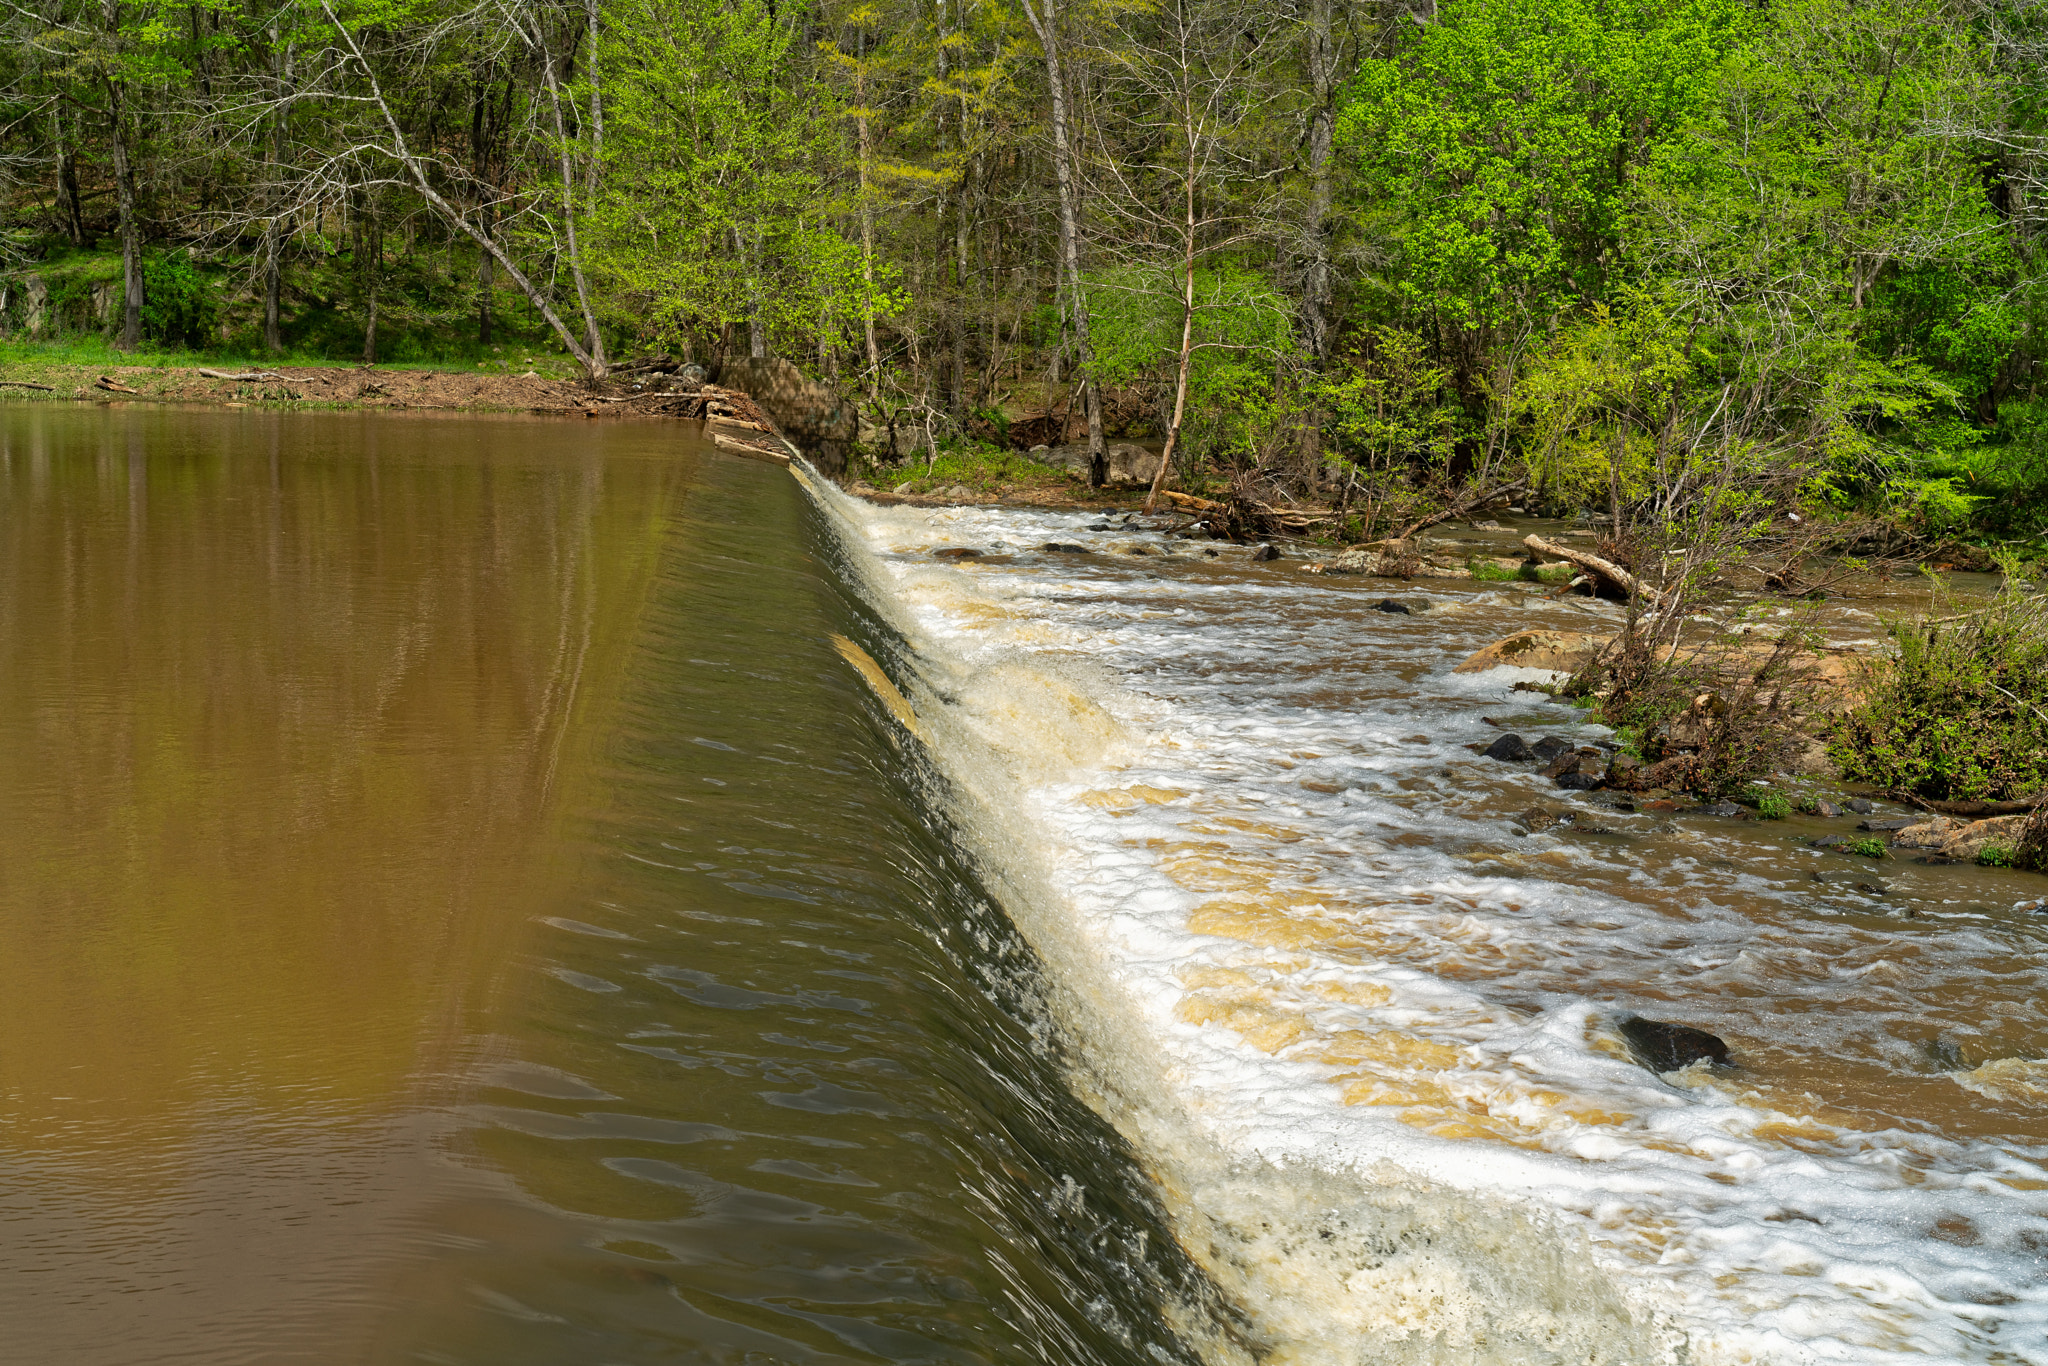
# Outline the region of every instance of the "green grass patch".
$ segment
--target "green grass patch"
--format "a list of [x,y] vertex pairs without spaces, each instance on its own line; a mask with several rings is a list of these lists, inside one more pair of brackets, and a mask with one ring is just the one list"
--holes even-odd
[[1841,847],[1846,852],[1876,859],[1885,859],[1888,855],[1888,846],[1884,840],[1875,838],[1865,838],[1849,842]]
[[1771,820],[1782,820],[1788,818],[1792,810],[1791,803],[1783,794],[1768,793],[1760,796],[1756,803],[1756,810],[1761,818]]
[[1499,564],[1492,560],[1475,557],[1466,564],[1475,581],[1488,582],[1534,582],[1553,584],[1568,582],[1575,572],[1573,567],[1567,564],[1523,564],[1514,568]]
[[1078,493],[1087,491],[1084,483],[1064,469],[1037,462],[1024,453],[987,444],[961,442],[941,446],[934,460],[912,459],[897,465],[870,464],[866,474],[872,481],[891,489],[908,482],[907,492],[924,493],[959,485],[984,493],[1021,487],[1052,489]]
[[1983,846],[1975,860],[1981,866],[2000,868],[2012,868],[2018,866],[2017,850],[2010,846],[1994,843]]

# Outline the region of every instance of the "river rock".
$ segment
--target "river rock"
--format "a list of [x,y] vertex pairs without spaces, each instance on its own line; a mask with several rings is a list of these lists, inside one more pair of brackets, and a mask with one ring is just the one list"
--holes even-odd
[[1560,789],[1574,791],[1591,791],[1599,788],[1603,780],[1602,775],[1595,771],[1590,772],[1583,769],[1562,775],[1555,779],[1555,785]]
[[1502,761],[1521,761],[1536,758],[1535,754],[1519,734],[1506,733],[1499,736],[1483,751],[1484,757]]
[[745,392],[828,476],[835,477],[844,471],[846,455],[858,432],[857,410],[824,383],[810,379],[785,358],[729,361],[721,367],[720,384]]
[[1732,1061],[1726,1044],[1716,1035],[1690,1026],[1630,1016],[1619,1023],[1619,1030],[1637,1061],[1647,1069],[1660,1074],[1680,1070],[1703,1058],[1717,1065],[1731,1065]]
[[1551,828],[1559,824],[1564,818],[1561,814],[1541,807],[1533,807],[1512,818],[1530,833],[1537,833]]
[[1725,818],[1740,817],[1746,814],[1741,806],[1729,800],[1723,799],[1700,808],[1701,813]]
[[2003,846],[2009,849],[2019,845],[2032,816],[2027,813],[1980,820],[1954,826],[1934,851],[1933,857],[1946,862],[1973,862],[1990,846]]
[[1938,850],[1959,824],[1941,816],[1909,818],[1908,823],[1901,825],[1888,821],[1871,821],[1860,823],[1859,830],[1891,830],[1890,846],[1894,848],[1928,850]]
[[1839,818],[1842,813],[1841,808],[1824,799],[1817,799],[1814,804],[1813,814],[1823,818],[1830,819]]
[[1502,666],[1509,666],[1570,673],[1588,664],[1605,642],[1607,637],[1588,633],[1564,632],[1538,629],[1518,632],[1479,650],[1458,666],[1456,673],[1475,673]]
[[977,549],[957,547],[949,547],[933,551],[934,558],[949,559],[956,559],[977,558],[982,556],[983,552]]
[[1051,553],[1078,554],[1093,554],[1089,547],[1073,544],[1054,542],[1046,542],[1039,547],[1042,552]]
[[1538,739],[1531,748],[1535,757],[1547,763],[1553,762],[1561,756],[1572,751],[1574,747],[1567,741],[1557,736],[1548,736]]
[[1255,562],[1267,562],[1281,559],[1281,552],[1271,544],[1262,544],[1253,548],[1250,552],[1248,558]]
[[1865,798],[1851,798],[1844,804],[1849,811],[1861,815],[1868,815],[1875,811],[1874,804]]

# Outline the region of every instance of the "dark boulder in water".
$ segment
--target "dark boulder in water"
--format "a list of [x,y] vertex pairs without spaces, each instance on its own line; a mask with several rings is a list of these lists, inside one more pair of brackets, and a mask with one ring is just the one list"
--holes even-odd
[[1093,553],[1089,547],[1076,544],[1053,542],[1048,542],[1040,545],[1040,551],[1048,553],[1085,554]]
[[1492,759],[1504,761],[1520,761],[1535,758],[1534,754],[1522,737],[1514,733],[1505,733],[1495,739],[1484,751],[1484,756]]
[[1661,1074],[1682,1069],[1703,1058],[1717,1065],[1732,1065],[1732,1060],[1725,1042],[1711,1033],[1689,1026],[1631,1016],[1620,1023],[1619,1028],[1635,1059],[1647,1069]]
[[1588,772],[1581,770],[1561,775],[1555,779],[1556,786],[1561,789],[1575,791],[1590,791],[1599,787],[1604,779],[1596,772]]
[[1266,562],[1278,560],[1282,557],[1280,551],[1274,546],[1270,544],[1262,544],[1253,548],[1248,558],[1255,562]]
[[1546,762],[1552,762],[1560,756],[1571,752],[1574,748],[1567,740],[1554,736],[1547,736],[1538,740],[1532,747],[1534,756]]

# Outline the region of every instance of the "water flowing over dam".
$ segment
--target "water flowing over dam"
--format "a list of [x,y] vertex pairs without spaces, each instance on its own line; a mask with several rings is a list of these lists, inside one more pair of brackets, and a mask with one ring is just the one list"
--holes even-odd
[[[1604,626],[1612,609],[1509,585],[1424,584],[1416,616],[1377,610],[1385,591],[1069,513],[871,507],[796,469],[721,457],[687,426],[408,416],[0,409],[0,1240],[0,1357],[45,1363],[1055,1362],[1059,1363],[2048,1362],[2048,919],[2011,911],[2025,874],[1887,864],[1881,881],[1803,843],[1804,826],[1619,812],[1519,835],[1517,813],[1565,795],[1470,748],[1499,731],[1592,736],[1576,712],[1454,665],[1516,626]],[[1631,1013],[1713,1029],[1741,1066],[1653,1075],[1631,1059],[1619,1025]]]

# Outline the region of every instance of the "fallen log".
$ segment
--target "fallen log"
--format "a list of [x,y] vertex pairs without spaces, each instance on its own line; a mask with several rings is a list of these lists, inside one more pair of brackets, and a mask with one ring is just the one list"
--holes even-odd
[[96,386],[102,389],[117,392],[134,394],[140,391],[121,383],[106,375],[101,375],[95,381]]
[[720,433],[713,433],[713,439],[718,448],[743,457],[786,466],[792,462],[786,453],[765,449]]
[[1181,506],[1189,507],[1201,511],[1222,511],[1226,506],[1222,503],[1192,495],[1169,490],[1161,490],[1161,496]]
[[1883,795],[1941,814],[1985,818],[2026,814],[2048,804],[2048,790],[2023,799],[2008,802],[1954,801],[1924,799],[1904,791],[1894,791]]
[[47,392],[54,392],[54,386],[31,382],[21,381],[0,381],[0,388],[10,387]]
[[218,380],[240,382],[273,381],[284,381],[286,377],[271,371],[227,372],[200,367],[196,372],[200,377]]
[[1619,566],[1601,557],[1553,543],[1533,534],[1524,538],[1524,545],[1534,553],[1572,564],[1602,578],[1631,597],[1640,597],[1654,609],[1662,606],[1662,595]]

